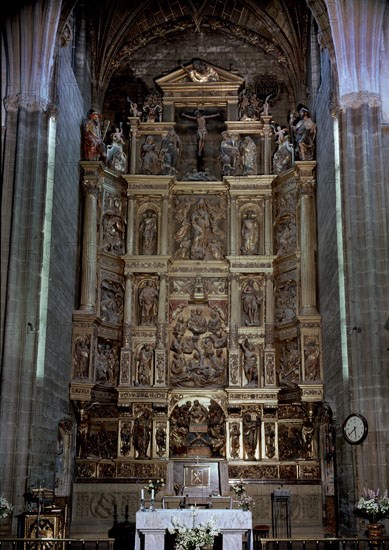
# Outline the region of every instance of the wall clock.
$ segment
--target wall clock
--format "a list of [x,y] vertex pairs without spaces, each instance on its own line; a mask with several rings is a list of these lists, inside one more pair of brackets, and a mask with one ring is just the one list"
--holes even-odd
[[363,442],[366,437],[368,433],[368,424],[366,419],[361,415],[357,413],[351,413],[345,420],[343,424],[342,429],[344,437],[348,443],[353,444],[359,444]]

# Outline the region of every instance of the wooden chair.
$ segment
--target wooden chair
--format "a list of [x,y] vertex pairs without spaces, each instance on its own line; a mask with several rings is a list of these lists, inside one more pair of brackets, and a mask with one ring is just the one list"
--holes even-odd
[[265,538],[269,538],[270,527],[267,525],[257,525],[253,527],[253,546],[254,550],[260,550],[261,548],[261,539]]

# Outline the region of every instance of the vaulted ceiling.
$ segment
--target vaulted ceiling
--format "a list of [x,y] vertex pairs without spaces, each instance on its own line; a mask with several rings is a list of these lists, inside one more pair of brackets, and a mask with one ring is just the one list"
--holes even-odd
[[[92,66],[94,81],[94,98],[101,102],[112,76],[135,52],[151,43],[176,37],[177,41],[184,40],[186,33],[197,33],[205,35],[216,33],[233,37],[259,49],[274,57],[283,68],[291,87],[297,97],[301,92],[301,87],[305,84],[306,68],[305,58],[309,45],[308,38],[310,26],[312,22],[311,11],[305,0],[159,0],[145,0],[141,2],[130,0],[103,0],[96,3],[91,0],[86,0],[85,6],[91,19],[90,34],[92,41]],[[312,3],[319,15],[324,13],[322,4],[323,0],[314,0]]]

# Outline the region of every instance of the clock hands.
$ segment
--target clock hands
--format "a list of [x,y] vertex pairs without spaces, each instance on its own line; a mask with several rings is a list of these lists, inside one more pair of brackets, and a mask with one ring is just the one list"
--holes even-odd
[[354,432],[356,435],[356,427],[354,426],[352,430],[350,431],[352,432],[348,432],[348,434],[349,438]]

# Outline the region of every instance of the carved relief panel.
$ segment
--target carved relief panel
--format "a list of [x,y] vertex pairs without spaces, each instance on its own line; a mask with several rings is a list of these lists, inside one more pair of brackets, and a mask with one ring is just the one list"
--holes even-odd
[[169,354],[170,362],[170,382],[173,387],[221,387],[226,385],[227,377],[227,355],[228,335],[226,328],[226,315],[225,308],[226,304],[222,302],[190,304],[184,301],[173,301],[171,305],[172,328],[170,338]]
[[178,260],[223,260],[226,252],[226,197],[207,195],[205,199],[203,195],[177,195],[174,200],[173,223],[173,243],[174,258]]
[[126,203],[120,193],[105,189],[103,193],[101,245],[102,250],[116,256],[124,254],[125,250],[125,219]]

